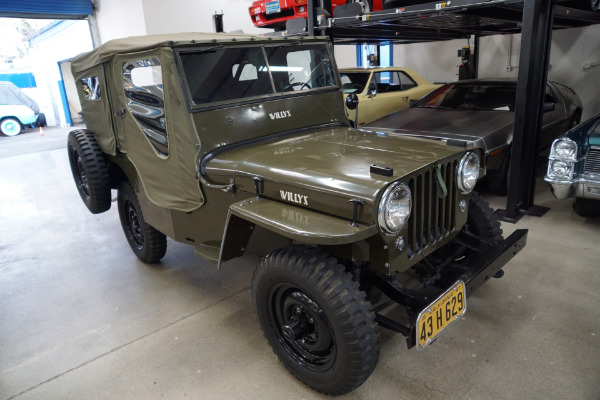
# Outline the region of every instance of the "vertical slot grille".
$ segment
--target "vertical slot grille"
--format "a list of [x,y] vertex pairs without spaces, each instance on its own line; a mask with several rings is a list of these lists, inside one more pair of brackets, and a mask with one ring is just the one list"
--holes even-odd
[[593,148],[588,151],[584,167],[584,173],[600,174],[600,149],[596,148]]
[[[413,208],[408,224],[407,253],[409,258],[420,253],[446,236],[455,228],[456,222],[455,216],[457,193],[455,179],[458,160],[453,160],[438,166],[432,167],[409,180],[408,185],[411,191]],[[448,193],[444,196],[441,184],[438,183],[438,168]]]

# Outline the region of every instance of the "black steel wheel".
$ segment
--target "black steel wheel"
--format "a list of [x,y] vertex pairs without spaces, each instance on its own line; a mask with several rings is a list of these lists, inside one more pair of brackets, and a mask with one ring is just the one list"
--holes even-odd
[[118,192],[118,210],[121,223],[124,233],[131,248],[138,258],[142,261],[148,263],[157,263],[166,253],[167,242],[165,235],[145,222],[137,197],[131,185],[128,181],[124,181],[119,185]]
[[377,364],[379,352],[379,332],[368,302],[358,284],[337,260],[321,250],[308,246],[295,245],[274,251],[260,262],[253,277],[252,292],[254,309],[265,337],[279,359],[290,372],[300,380],[317,391],[331,395],[341,395],[349,392],[360,386],[370,375]]
[[68,139],[67,148],[70,166],[75,183],[80,196],[89,211],[95,214],[101,213],[110,209],[111,205],[111,192],[109,178],[108,166],[105,155],[100,148],[95,139],[92,133],[86,130],[75,130],[68,133]]
[[589,199],[576,197],[573,203],[573,208],[576,213],[581,216],[586,217],[600,217],[600,201]]

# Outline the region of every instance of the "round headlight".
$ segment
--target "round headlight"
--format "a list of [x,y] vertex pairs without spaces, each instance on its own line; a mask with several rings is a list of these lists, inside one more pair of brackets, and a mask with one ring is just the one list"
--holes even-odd
[[412,205],[411,192],[408,186],[403,183],[398,182],[389,186],[384,193],[381,200],[378,211],[378,222],[383,232],[390,235],[397,234],[406,224],[410,215]]
[[550,168],[551,173],[556,177],[561,177],[566,178],[570,177],[572,164],[567,162],[561,161],[551,161]]
[[577,144],[571,140],[567,139],[558,139],[553,143],[552,150],[552,157],[558,159],[575,160],[577,151]]
[[459,165],[458,172],[458,186],[461,192],[466,193],[470,193],[474,188],[477,182],[479,176],[480,162],[479,157],[476,153],[472,152],[467,152],[463,157]]

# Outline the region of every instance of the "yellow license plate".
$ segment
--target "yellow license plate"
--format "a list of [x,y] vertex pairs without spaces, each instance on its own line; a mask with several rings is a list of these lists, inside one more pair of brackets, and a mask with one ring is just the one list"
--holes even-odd
[[435,301],[420,313],[417,319],[417,337],[418,349],[422,349],[428,345],[445,329],[466,312],[466,299],[464,282],[458,281]]

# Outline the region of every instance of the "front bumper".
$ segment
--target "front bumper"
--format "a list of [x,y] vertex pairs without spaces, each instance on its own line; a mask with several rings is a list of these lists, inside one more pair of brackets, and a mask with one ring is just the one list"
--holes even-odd
[[405,335],[409,349],[416,345],[416,321],[420,312],[442,293],[446,291],[455,282],[460,279],[465,283],[467,297],[494,276],[500,277],[502,268],[519,252],[525,247],[527,238],[528,230],[524,229],[518,229],[502,242],[492,246],[475,237],[461,233],[457,238],[464,246],[475,251],[475,255],[470,259],[468,273],[443,275],[437,280],[444,283],[435,287],[436,291],[428,291],[408,289],[404,287],[390,275],[385,275],[372,271],[368,271],[367,280],[388,296],[392,301],[404,307],[408,315],[408,322],[394,320],[380,313],[385,307],[375,307],[376,319],[379,325]]
[[545,181],[549,183],[553,194],[557,199],[561,200],[574,197],[585,198],[600,200],[600,179],[581,178],[571,181],[562,181],[554,180],[546,176]]

